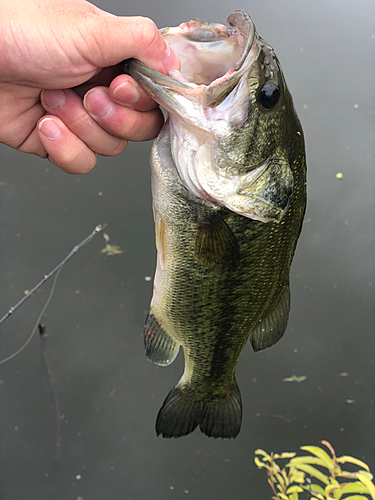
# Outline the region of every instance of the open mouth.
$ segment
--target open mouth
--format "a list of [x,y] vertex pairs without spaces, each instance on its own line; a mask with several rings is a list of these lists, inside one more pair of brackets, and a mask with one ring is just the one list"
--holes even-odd
[[[172,89],[176,92],[190,99],[198,99],[205,106],[214,107],[221,103],[237,84],[243,75],[249,68],[257,55],[256,44],[252,50],[255,35],[255,27],[250,17],[244,11],[236,11],[227,18],[228,27],[220,24],[192,20],[174,28],[164,28],[161,33],[179,57],[181,62],[181,69],[171,71],[169,77],[149,68],[138,61],[132,60],[125,61],[125,70],[147,89],[147,80],[161,87]],[[152,97],[156,97],[153,92]]]

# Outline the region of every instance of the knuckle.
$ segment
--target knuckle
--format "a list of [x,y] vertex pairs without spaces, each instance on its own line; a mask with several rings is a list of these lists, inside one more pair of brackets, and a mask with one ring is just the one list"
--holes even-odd
[[127,141],[123,139],[118,139],[115,144],[111,149],[109,153],[105,154],[105,156],[116,156],[122,153],[125,149],[127,145]]
[[50,155],[48,157],[49,161],[57,166],[66,172],[73,174],[83,174],[88,172],[93,169],[96,163],[96,154],[88,155],[75,152],[76,153],[65,152],[57,158],[55,158]]
[[140,36],[143,41],[144,47],[147,50],[153,47],[158,40],[161,36],[159,31],[155,23],[151,19],[147,18],[143,18],[142,27]]

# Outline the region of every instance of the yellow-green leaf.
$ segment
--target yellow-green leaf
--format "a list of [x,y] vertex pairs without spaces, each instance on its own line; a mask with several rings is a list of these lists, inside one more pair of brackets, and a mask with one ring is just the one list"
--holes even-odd
[[357,477],[368,489],[369,494],[370,494],[373,500],[375,500],[375,487],[371,480],[363,473],[358,473]]
[[341,487],[342,494],[355,493],[368,493],[368,488],[361,482],[357,481],[355,482],[349,483]]
[[327,498],[333,498],[338,500],[341,498],[342,494],[340,488],[334,485],[330,485],[326,487],[326,494]]
[[286,485],[290,484],[289,483],[289,480],[286,472],[284,468],[283,470],[282,468],[281,473],[284,479]]
[[325,451],[318,447],[314,446],[302,446],[301,449],[309,452],[317,457],[322,460],[322,461],[324,465],[327,469],[331,469],[335,466],[332,459]]
[[284,452],[280,454],[275,454],[274,457],[276,459],[281,459],[292,458],[297,454],[294,452]]
[[372,481],[373,477],[373,475],[369,472],[364,471],[360,471],[356,473],[356,477],[358,477],[359,474],[363,476],[364,477],[365,477],[371,481]]
[[258,457],[255,457],[254,460],[255,464],[259,467],[257,468],[262,468],[262,467],[267,469],[270,470],[270,467],[268,465],[261,461],[260,460]]
[[367,500],[367,497],[365,497],[361,495],[352,495],[354,496],[346,497],[345,500]]
[[301,492],[305,491],[300,487],[295,485],[294,486],[290,486],[287,490],[286,493],[288,494],[296,492],[299,493],[297,492]]
[[305,479],[305,474],[301,471],[299,471],[293,467],[294,468],[291,468],[290,482],[304,483]]
[[311,484],[310,487],[310,488],[312,492],[320,495],[324,498],[325,496],[325,490],[319,485],[315,484]]
[[351,463],[359,466],[370,472],[370,470],[367,464],[360,460],[350,456],[342,456],[338,458],[337,457],[337,462],[342,463]]
[[281,474],[277,473],[276,476],[280,484],[284,486],[285,484],[284,478],[283,478]]
[[296,466],[301,463],[318,465],[324,467],[325,467],[325,463],[320,459],[316,457],[310,456],[302,456],[300,457],[296,457],[291,460],[287,466],[291,465],[292,466]]
[[330,485],[332,485],[336,487],[340,487],[340,483],[335,479],[331,477],[330,479],[329,477],[330,483]]
[[264,450],[260,449],[257,449],[254,453],[257,455],[262,455],[268,458],[270,458],[269,454],[267,454]]
[[304,472],[305,472],[313,477],[314,477],[322,482],[327,485],[329,484],[329,479],[323,473],[311,466],[304,463],[301,463],[297,464],[293,464],[295,467]]
[[277,495],[279,496],[279,498],[283,500],[289,500],[289,499],[285,494],[281,493]]

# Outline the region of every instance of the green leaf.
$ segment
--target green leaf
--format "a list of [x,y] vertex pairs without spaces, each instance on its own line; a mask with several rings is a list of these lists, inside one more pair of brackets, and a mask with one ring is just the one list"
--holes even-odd
[[367,464],[360,460],[350,456],[342,456],[338,458],[337,457],[337,462],[342,463],[351,463],[359,466],[363,468],[367,471],[370,472],[370,470]]
[[341,490],[343,494],[354,493],[368,493],[368,488],[361,482],[357,481],[355,482],[349,483],[343,486],[342,486]]
[[309,452],[317,457],[322,460],[322,461],[327,469],[333,469],[334,465],[334,463],[332,459],[325,451],[318,447],[312,446],[302,446],[301,449]]
[[314,477],[322,482],[327,485],[330,484],[329,479],[323,473],[311,466],[304,463],[300,463],[292,465],[295,466],[295,467],[304,472],[305,472],[311,476]]
[[373,500],[375,500],[375,487],[371,480],[364,474],[366,473],[358,473],[357,477],[368,489],[369,494],[370,494]]

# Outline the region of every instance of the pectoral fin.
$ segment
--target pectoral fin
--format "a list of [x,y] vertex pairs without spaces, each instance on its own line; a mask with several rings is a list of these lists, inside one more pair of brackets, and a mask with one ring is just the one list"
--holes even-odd
[[159,259],[161,269],[164,270],[166,269],[166,243],[165,228],[163,220],[159,213],[158,213],[154,207],[153,212],[154,212],[155,232],[155,236],[156,246],[158,254],[158,261]]
[[177,356],[180,346],[159,324],[154,315],[150,312],[146,320],[144,331],[144,341],[146,356],[149,361],[161,366],[166,366],[172,363]]
[[239,245],[235,236],[229,227],[221,217],[218,217],[213,223],[197,223],[197,233],[195,243],[195,259],[205,267],[210,268],[232,268],[236,267],[239,261],[240,255]]
[[280,301],[274,309],[264,318],[258,324],[256,328],[251,333],[249,338],[254,351],[259,351],[272,346],[282,337],[286,329],[289,317],[290,303],[290,293],[289,286],[286,286]]

